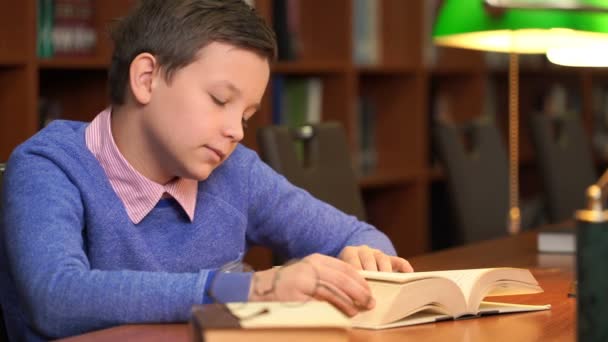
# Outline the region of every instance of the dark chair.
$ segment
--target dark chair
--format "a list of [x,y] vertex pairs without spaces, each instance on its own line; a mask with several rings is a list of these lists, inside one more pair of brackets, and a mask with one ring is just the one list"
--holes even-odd
[[587,187],[595,182],[597,177],[590,148],[579,118],[570,116],[552,117],[544,115],[533,115],[530,121],[531,137],[535,149],[545,193],[549,220],[553,222],[559,222],[573,217],[575,210],[583,208],[585,204],[585,191]]
[[[508,168],[508,161],[505,148],[500,135],[494,123],[482,117],[462,125],[457,125],[446,123],[437,123],[433,130],[435,146],[440,160],[444,166],[450,199],[457,225],[453,243],[460,244],[500,237],[507,234],[507,227],[509,207]],[[523,229],[539,224],[542,220],[542,203],[536,199],[520,204]]]
[[353,170],[345,132],[338,123],[322,123],[315,125],[308,125],[297,128],[290,128],[282,126],[271,126],[260,128],[257,133],[262,159],[276,171],[284,176],[293,184],[306,190],[319,199],[328,203],[344,212],[355,216],[361,220],[365,220],[365,212],[359,187]]

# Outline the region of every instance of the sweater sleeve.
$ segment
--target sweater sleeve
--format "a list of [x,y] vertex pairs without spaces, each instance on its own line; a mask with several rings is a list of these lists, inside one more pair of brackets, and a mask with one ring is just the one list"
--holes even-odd
[[390,255],[396,254],[393,246],[387,236],[372,226],[340,211],[334,207],[315,198],[304,190],[293,185],[263,162],[256,155],[250,167],[249,190],[249,217],[248,238],[252,244],[259,244],[269,246],[274,250],[289,258],[300,258],[313,253],[320,253],[336,257],[345,246],[367,245],[379,249]]
[[[10,160],[3,184],[4,226],[2,239],[5,245],[9,268],[25,318],[30,326],[39,333],[50,338],[58,338],[116,325],[130,323],[175,322],[189,320],[191,305],[209,301],[205,296],[212,270],[202,270],[197,273],[173,273],[126,270],[93,270],[86,255],[84,210],[79,190],[67,174],[49,160],[42,157],[22,154]],[[244,274],[235,274],[234,300],[246,300],[251,278]]]

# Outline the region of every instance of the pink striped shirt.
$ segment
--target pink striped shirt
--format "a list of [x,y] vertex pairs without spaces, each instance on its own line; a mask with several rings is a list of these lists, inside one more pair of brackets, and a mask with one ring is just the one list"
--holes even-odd
[[193,221],[197,197],[198,181],[189,179],[179,178],[164,185],[159,184],[148,179],[132,167],[119,151],[112,136],[110,121],[112,109],[108,108],[98,114],[86,129],[85,137],[87,146],[100,163],[106,174],[114,190],[125,206],[127,214],[133,223],[137,224],[153,209],[165,193],[173,197],[181,206],[192,222]]

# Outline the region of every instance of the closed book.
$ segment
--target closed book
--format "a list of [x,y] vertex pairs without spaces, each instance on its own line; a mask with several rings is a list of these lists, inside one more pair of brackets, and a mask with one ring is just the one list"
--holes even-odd
[[328,302],[310,301],[305,303],[289,303],[265,302],[215,304],[195,305],[192,310],[192,322],[194,341],[217,342],[244,340],[259,341],[286,341],[293,342],[316,341],[345,342],[349,340],[350,320]]
[[362,312],[352,318],[352,324],[354,328],[381,329],[399,327],[457,319],[497,314],[545,310],[549,309],[551,305],[528,305],[483,301],[485,297],[531,294],[543,291],[529,270],[516,268],[489,268],[483,269],[456,270],[429,272],[400,273],[361,271],[362,275],[366,278],[376,301],[375,308]]
[[571,254],[576,252],[576,232],[573,224],[568,225],[550,226],[544,229],[542,229],[538,232],[537,245],[539,252],[548,253],[567,253]]

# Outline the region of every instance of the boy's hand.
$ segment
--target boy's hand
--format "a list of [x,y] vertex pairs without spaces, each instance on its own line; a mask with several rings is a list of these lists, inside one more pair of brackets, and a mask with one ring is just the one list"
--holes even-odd
[[371,248],[365,244],[360,246],[347,246],[339,254],[338,258],[353,266],[356,270],[364,270],[390,272],[413,272],[413,268],[407,260],[399,257],[386,255],[380,250]]
[[330,303],[349,316],[353,316],[360,311],[368,310],[374,307],[375,303],[366,280],[360,275],[354,267],[338,259],[320,254],[313,254],[296,263],[255,273],[250,290],[249,301],[295,301],[322,300]]

